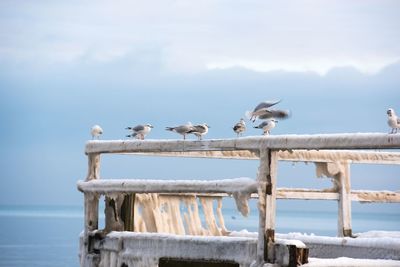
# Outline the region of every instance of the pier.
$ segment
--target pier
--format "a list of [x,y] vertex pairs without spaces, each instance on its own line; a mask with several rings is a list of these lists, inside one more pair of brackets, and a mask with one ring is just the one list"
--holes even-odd
[[[338,201],[337,237],[357,240],[352,232],[351,201],[388,203],[400,201],[400,192],[388,189],[384,191],[351,190],[351,164],[400,164],[400,134],[364,133],[348,134],[296,135],[260,136],[229,139],[218,139],[198,141],[185,140],[96,140],[87,142],[85,152],[88,157],[88,171],[86,179],[78,182],[78,189],[84,193],[84,227],[81,237],[80,263],[82,267],[95,266],[149,266],[262,266],[267,263],[277,266],[296,266],[307,263],[309,256],[316,257],[328,246],[334,247],[334,242],[317,244],[300,237],[275,234],[276,199],[297,199]],[[211,158],[259,160],[259,169],[254,171],[254,178],[242,177],[220,177],[215,180],[141,180],[134,177],[127,179],[109,179],[101,178],[100,166],[102,154],[144,155],[151,156]],[[217,212],[213,210],[213,201],[219,203],[223,197],[233,197],[240,212],[245,215],[248,211],[247,201],[251,198],[257,199],[259,210],[258,236],[230,236],[223,223],[222,209],[218,205]],[[327,189],[297,188],[277,188],[278,161],[309,162],[315,163],[317,175],[332,178],[332,187]],[[392,260],[400,260],[400,248],[380,247],[377,242],[376,253]],[[99,198],[105,195],[105,229],[99,229]],[[206,228],[199,226],[198,202],[205,213]],[[346,245],[335,247],[335,256],[345,256]],[[182,204],[187,206],[187,213],[181,214],[179,208]],[[162,218],[170,222],[160,222],[154,218]],[[365,252],[361,247],[358,253],[362,256]],[[357,242],[348,242],[355,247]]]

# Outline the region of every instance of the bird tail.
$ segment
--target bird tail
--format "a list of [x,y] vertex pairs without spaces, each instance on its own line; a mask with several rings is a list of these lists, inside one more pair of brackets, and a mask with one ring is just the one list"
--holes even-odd
[[124,129],[128,130],[132,130],[132,127],[127,127]]
[[172,127],[166,127],[166,130],[171,131],[172,131],[176,128]]

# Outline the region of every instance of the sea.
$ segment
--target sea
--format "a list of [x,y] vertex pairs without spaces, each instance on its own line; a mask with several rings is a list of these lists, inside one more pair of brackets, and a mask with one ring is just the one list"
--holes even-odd
[[[78,267],[79,235],[83,228],[83,206],[38,206],[28,205],[24,206],[0,205],[0,267]],[[337,210],[328,205],[327,209],[315,208],[300,209],[287,206],[277,210],[276,232],[281,233],[293,232],[329,236],[336,236],[337,226]],[[364,232],[372,230],[400,231],[400,211],[397,204],[394,209],[383,209],[353,210],[352,217],[353,232]],[[244,229],[256,232],[258,224],[258,213],[256,209],[251,212],[248,217],[244,217],[234,208],[223,209],[225,224],[229,230],[239,231]],[[104,222],[104,216],[100,214],[100,228]]]

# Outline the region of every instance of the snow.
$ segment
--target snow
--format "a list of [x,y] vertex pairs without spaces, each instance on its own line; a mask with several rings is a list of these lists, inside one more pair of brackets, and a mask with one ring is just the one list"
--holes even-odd
[[238,263],[242,266],[249,266],[255,257],[256,253],[257,240],[253,238],[238,237],[192,236],[188,235],[184,236],[170,234],[150,233],[118,232],[111,232],[105,239],[105,240],[96,245],[102,250],[102,256],[100,266],[114,266],[111,264],[115,264],[120,267],[124,262],[130,266],[155,266],[159,259],[164,257],[169,258],[203,259],[224,260],[234,261]]
[[327,259],[309,258],[309,263],[301,266],[306,267],[342,267],[361,267],[359,266],[366,267],[379,267],[399,267],[400,265],[400,261],[388,260],[383,260],[361,259],[356,259],[345,257],[338,257],[340,258],[331,259]]

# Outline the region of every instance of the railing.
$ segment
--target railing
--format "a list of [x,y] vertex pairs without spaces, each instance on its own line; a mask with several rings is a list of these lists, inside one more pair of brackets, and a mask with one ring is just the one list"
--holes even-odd
[[[258,198],[259,216],[259,231],[257,247],[257,263],[274,262],[275,221],[276,207],[276,199],[311,199],[334,200],[338,201],[338,236],[352,236],[351,219],[351,201],[374,202],[400,202],[400,193],[392,191],[377,191],[351,190],[350,179],[350,163],[400,164],[400,152],[358,151],[374,149],[400,149],[400,135],[392,134],[329,134],[327,135],[294,135],[259,137],[249,137],[234,139],[212,140],[199,141],[155,140],[137,141],[133,140],[119,141],[88,141],[85,152],[88,156],[89,162],[89,168],[86,181],[78,183],[78,188],[85,194],[85,227],[84,231],[86,252],[90,251],[90,245],[89,234],[98,228],[98,200],[99,194],[120,194],[149,192],[160,193],[193,193],[222,196],[235,193],[235,187],[230,186],[232,182],[242,183],[239,188],[246,188],[246,193]],[[171,182],[165,181],[162,187],[159,182],[127,180],[121,181],[100,180],[100,157],[102,153],[135,154],[158,156],[253,159],[261,160],[257,175],[257,181],[252,182],[247,180],[223,181],[214,182],[200,181],[191,185],[184,182]],[[297,188],[276,188],[277,172],[277,162],[282,160],[287,161],[296,161],[315,162],[317,169],[317,174],[333,178],[334,188],[324,190]],[[106,214],[106,230],[129,230],[130,227],[116,226],[111,218],[115,215],[115,208],[121,208],[121,204],[132,206],[134,199],[127,200],[116,200],[120,203],[112,203],[113,213]],[[133,214],[128,214],[126,221],[132,220]]]

